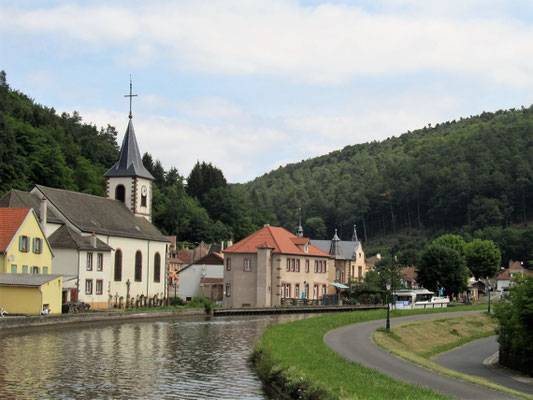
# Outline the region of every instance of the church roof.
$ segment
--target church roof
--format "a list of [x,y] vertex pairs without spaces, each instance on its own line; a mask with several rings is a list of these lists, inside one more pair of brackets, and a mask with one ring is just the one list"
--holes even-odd
[[329,257],[329,254],[312,245],[308,245],[308,252],[306,252],[294,242],[300,243],[300,238],[283,228],[266,225],[266,226],[244,239],[223,251],[223,253],[257,253],[257,248],[273,248],[272,253],[290,254],[308,256]]
[[67,248],[83,250],[104,251],[111,251],[113,249],[101,240],[97,238],[96,241],[96,247],[93,246],[91,242],[91,236],[83,236],[75,232],[66,225],[64,225],[56,230],[49,238],[50,245],[54,248]]
[[120,201],[93,195],[36,185],[32,191],[38,199],[44,194],[52,207],[57,209],[62,216],[82,232],[141,239],[168,242],[170,241],[164,236],[145,218],[136,216]]
[[104,176],[109,177],[137,176],[153,180],[154,178],[146,168],[144,167],[136,139],[131,117],[128,124],[128,125],[122,144],[118,161],[106,172]]

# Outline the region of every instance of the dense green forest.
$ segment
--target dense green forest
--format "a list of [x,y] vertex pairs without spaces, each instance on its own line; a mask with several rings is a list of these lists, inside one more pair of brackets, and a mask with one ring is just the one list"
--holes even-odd
[[257,178],[245,186],[255,192],[264,206],[276,213],[281,224],[293,230],[297,220],[296,214],[299,207],[303,210],[303,226],[306,237],[330,238],[336,227],[343,238],[349,238],[356,223],[360,234],[365,239],[418,231],[435,233],[465,229],[472,232],[487,226],[507,227],[517,223],[525,223],[530,216],[533,199],[533,107],[516,110],[486,112],[477,116],[427,127],[382,141],[350,146],[320,157],[285,166]]
[[[12,189],[29,190],[35,184],[105,196],[105,182],[104,173],[118,160],[117,130],[111,126],[99,129],[94,125],[83,123],[79,112],[56,114],[56,110],[37,104],[25,94],[9,88],[4,70],[0,73],[0,196]],[[230,239],[238,240],[257,230],[265,222],[276,223],[275,215],[262,210],[257,198],[252,196],[243,188],[228,185],[222,171],[208,163],[197,163],[187,179],[188,185],[184,185],[184,179],[175,168],[165,171],[159,160],[154,160],[150,154],[144,154],[143,159],[145,165],[155,178],[153,186],[153,210],[154,224],[165,234],[178,236],[179,241],[193,243],[202,241],[211,242]]]

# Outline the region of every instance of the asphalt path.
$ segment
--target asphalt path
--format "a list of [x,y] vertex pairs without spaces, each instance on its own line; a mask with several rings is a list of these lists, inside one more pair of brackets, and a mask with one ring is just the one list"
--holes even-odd
[[497,336],[493,336],[468,343],[462,346],[439,355],[433,359],[434,362],[445,367],[459,372],[481,377],[499,384],[524,393],[533,394],[533,378],[527,377],[513,372],[507,369],[493,365],[489,361],[484,366],[484,361],[493,357],[498,350]]
[[[512,399],[516,398],[509,395],[442,375],[401,359],[380,348],[372,342],[371,337],[374,331],[385,324],[384,319],[346,326],[329,332],[325,337],[325,343],[334,351],[350,361],[359,363],[365,366],[379,371],[395,379],[407,382],[425,388],[430,389],[460,399],[484,400],[495,399]],[[391,325],[428,319],[438,317],[444,314],[426,314],[391,319]],[[465,315],[481,312],[479,311],[455,312],[454,315]]]

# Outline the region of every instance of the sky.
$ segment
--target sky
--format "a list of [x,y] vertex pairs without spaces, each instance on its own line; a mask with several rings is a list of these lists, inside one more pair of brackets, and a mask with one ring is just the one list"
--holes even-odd
[[0,69],[6,70],[8,85],[60,113],[78,111],[85,122],[101,127],[115,125],[120,144],[128,124],[130,74],[133,82],[133,121],[141,153],[148,152],[166,168],[175,167],[185,178],[197,161],[207,161],[222,169],[229,183],[246,182],[283,165],[322,155],[355,144],[385,139],[425,126],[489,111],[530,106],[533,102],[533,2],[528,0],[390,0],[346,1],[292,0],[90,1],[0,0]]

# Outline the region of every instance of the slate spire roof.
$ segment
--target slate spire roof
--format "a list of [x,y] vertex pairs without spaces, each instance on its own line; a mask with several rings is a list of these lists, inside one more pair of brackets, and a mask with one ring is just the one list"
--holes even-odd
[[135,135],[132,119],[130,118],[128,125],[122,144],[118,161],[106,172],[104,176],[111,177],[136,176],[154,180],[154,178],[146,168],[144,167]]

